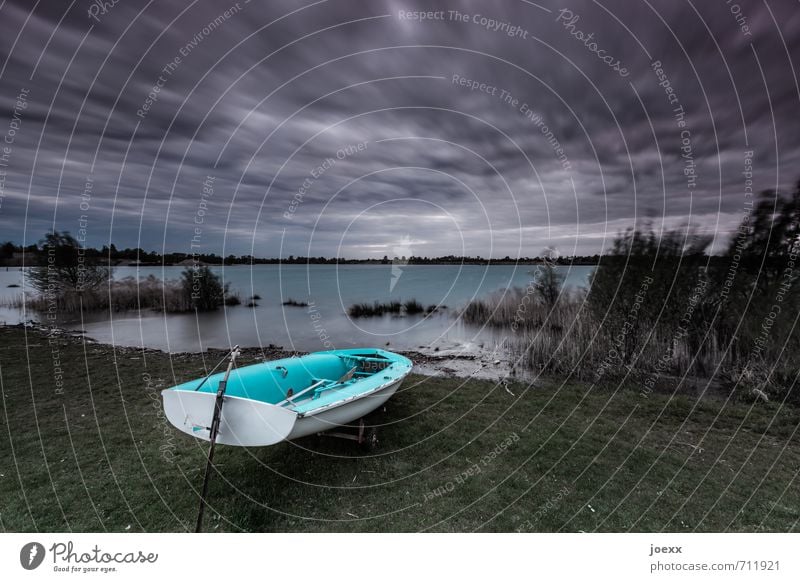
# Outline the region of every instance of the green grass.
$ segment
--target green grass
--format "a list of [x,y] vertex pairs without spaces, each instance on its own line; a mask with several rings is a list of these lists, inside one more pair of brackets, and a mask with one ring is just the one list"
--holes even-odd
[[[796,529],[800,513],[798,409],[771,403],[757,405],[656,395],[644,400],[635,390],[589,389],[585,386],[542,382],[531,388],[512,383],[507,390],[485,381],[442,379],[413,375],[372,421],[381,423],[379,448],[367,453],[349,441],[315,437],[255,450],[219,446],[215,456],[219,472],[212,480],[205,528],[210,531],[629,531],[785,531]],[[123,350],[62,338],[51,341],[37,332],[0,327],[0,378],[3,392],[0,434],[0,522],[3,531],[185,531],[193,528],[206,452],[204,444],[176,431],[159,417],[158,390],[202,374],[201,356]],[[64,394],[56,393],[53,355],[58,356],[63,370]],[[215,365],[221,354],[206,354],[206,366]]]

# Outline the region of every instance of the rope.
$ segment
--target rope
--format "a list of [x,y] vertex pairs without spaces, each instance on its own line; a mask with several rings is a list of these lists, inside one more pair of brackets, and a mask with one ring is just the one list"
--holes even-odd
[[193,391],[198,391],[223,362],[238,348],[238,344],[218,362],[206,376],[202,381]]

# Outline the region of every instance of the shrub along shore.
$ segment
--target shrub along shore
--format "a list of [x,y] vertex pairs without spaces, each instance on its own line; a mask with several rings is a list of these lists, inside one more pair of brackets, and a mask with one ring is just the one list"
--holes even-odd
[[648,391],[664,377],[704,379],[746,398],[800,403],[800,389],[795,385],[800,364],[800,326],[796,325],[800,309],[800,185],[787,197],[773,191],[764,192],[747,212],[726,251],[719,257],[706,254],[712,239],[689,228],[657,234],[654,229],[631,230],[620,234],[593,274],[588,290],[564,290],[559,270],[546,263],[532,271],[530,284],[524,289],[510,289],[468,304],[461,315],[468,322],[509,330],[509,344],[514,358],[521,358],[527,368],[559,377],[594,382],[634,380]]

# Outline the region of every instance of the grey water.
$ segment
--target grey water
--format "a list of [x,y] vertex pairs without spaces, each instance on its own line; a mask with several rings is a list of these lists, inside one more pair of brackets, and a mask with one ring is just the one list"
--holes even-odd
[[[210,348],[226,348],[236,344],[246,347],[277,345],[287,349],[306,351],[367,346],[402,350],[431,349],[489,349],[503,339],[497,331],[464,323],[457,317],[458,311],[470,301],[515,287],[525,287],[531,282],[536,265],[389,265],[243,265],[211,268],[242,298],[242,305],[220,308],[217,312],[178,314],[151,312],[93,313],[57,322],[61,327],[83,331],[94,340],[115,345],[154,348],[170,352],[201,351]],[[347,308],[354,303],[415,299],[425,306],[434,305],[440,309],[431,314],[354,318],[348,317]],[[163,280],[179,279],[183,267],[115,267],[114,278],[155,276]],[[0,270],[0,300],[33,291],[25,286],[24,271],[11,266],[8,271]],[[567,287],[578,288],[587,286],[593,266],[558,267]],[[41,320],[41,316],[20,309],[0,307],[0,323],[18,323],[24,320]],[[307,307],[282,306],[289,298],[308,303]],[[247,307],[246,302],[254,295],[260,296],[256,307]]]

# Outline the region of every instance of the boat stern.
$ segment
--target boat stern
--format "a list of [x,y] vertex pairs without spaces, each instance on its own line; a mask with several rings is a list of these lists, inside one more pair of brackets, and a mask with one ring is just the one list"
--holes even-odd
[[[294,411],[281,407],[250,399],[232,396],[225,396],[216,443],[238,446],[268,446],[285,440],[291,433],[298,416]],[[183,432],[200,439],[210,441],[210,432],[216,397],[216,393],[180,390],[172,388],[161,391],[164,405],[164,412],[170,423]]]

